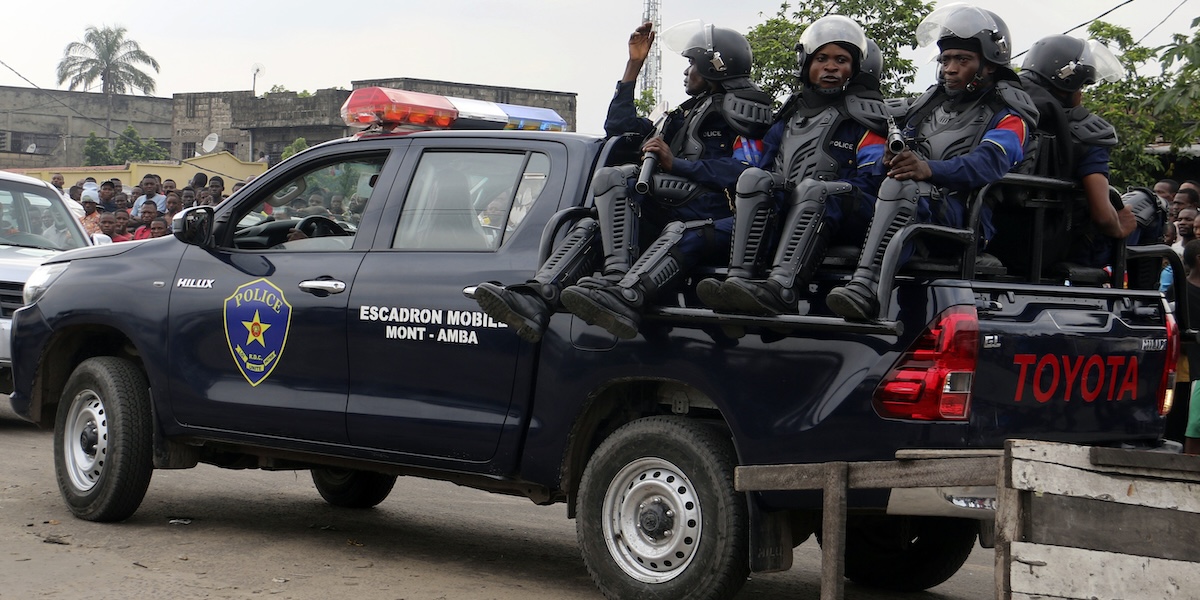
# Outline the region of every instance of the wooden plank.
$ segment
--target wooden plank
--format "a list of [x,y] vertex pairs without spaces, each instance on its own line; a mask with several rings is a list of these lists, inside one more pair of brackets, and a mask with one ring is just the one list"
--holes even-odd
[[1013,557],[1010,570],[1013,597],[1024,594],[1076,599],[1109,598],[1151,598],[1165,600],[1194,599],[1200,587],[1200,564],[1069,548],[1014,542],[1012,547]]
[[[955,458],[908,461],[866,461],[849,463],[849,485],[851,489],[874,488],[879,489],[913,487],[952,487],[956,486],[991,485],[995,484],[995,473],[1000,463],[1000,456],[970,458]],[[824,463],[811,464],[763,465],[740,466],[735,469],[735,487],[740,491],[792,490],[821,489],[824,485]]]
[[1162,470],[1181,471],[1200,474],[1200,456],[1133,450],[1097,447],[1091,447],[1088,452],[1093,465],[1121,467],[1129,467]]
[[1099,465],[1092,462],[1091,447],[1060,443],[1025,440],[1010,440],[1013,445],[1013,455],[1015,459],[1060,464],[1092,471],[1118,473],[1164,479],[1200,482],[1200,473],[1183,470],[1176,470],[1141,468],[1133,466],[1121,466]]
[[1011,486],[1019,490],[1097,499],[1121,503],[1180,510],[1192,513],[1200,513],[1200,484],[1188,482],[1172,482],[1106,473],[1099,473],[1048,463],[1014,460],[1011,469]]
[[844,576],[845,568],[846,519],[849,466],[844,462],[833,462],[824,464],[825,476],[822,532],[822,553],[821,600],[843,600],[845,581]]
[[1113,502],[1048,494],[1027,494],[1022,505],[1027,512],[1020,541],[1047,545],[1079,548],[1097,551],[1183,561],[1200,562],[1200,545],[1196,544],[1195,532],[1200,532],[1200,514],[1134,505],[1125,505]]
[[997,471],[997,499],[995,525],[996,531],[996,543],[994,551],[994,562],[995,592],[997,600],[1005,600],[1011,596],[1011,585],[1009,579],[1009,566],[1011,558],[1011,543],[1019,540],[1019,528],[1021,520],[1020,501],[1021,492],[1010,487],[1011,476],[1008,471],[1012,462],[1010,443],[1006,444],[1005,458],[1001,466]]
[[958,458],[997,457],[1004,455],[1003,449],[902,449],[896,451],[895,458],[901,460]]

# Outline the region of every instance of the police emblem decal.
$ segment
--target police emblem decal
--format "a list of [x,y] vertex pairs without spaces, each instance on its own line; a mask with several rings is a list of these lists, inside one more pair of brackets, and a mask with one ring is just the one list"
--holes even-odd
[[286,300],[282,291],[265,279],[259,279],[240,286],[224,303],[224,321],[227,343],[238,369],[252,386],[256,386],[268,377],[280,360],[286,344],[292,307]]

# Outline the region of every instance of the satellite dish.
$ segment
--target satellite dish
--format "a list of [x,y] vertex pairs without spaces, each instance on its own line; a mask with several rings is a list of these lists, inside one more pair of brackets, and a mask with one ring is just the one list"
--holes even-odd
[[28,153],[33,154],[31,153],[36,153],[37,147],[36,148],[36,143],[32,143],[26,148],[25,152]]
[[219,137],[217,133],[211,133],[205,137],[201,146],[204,153],[208,153],[213,151],[219,141]]

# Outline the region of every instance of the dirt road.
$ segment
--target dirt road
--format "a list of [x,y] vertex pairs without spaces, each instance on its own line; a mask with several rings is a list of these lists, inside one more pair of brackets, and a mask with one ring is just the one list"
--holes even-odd
[[[0,599],[220,599],[375,600],[548,600],[601,598],[588,575],[575,544],[574,522],[567,519],[565,506],[537,507],[525,499],[492,495],[439,482],[402,477],[391,496],[375,510],[356,511],[329,507],[317,495],[307,472],[228,471],[206,466],[184,471],[157,471],[142,507],[130,520],[119,524],[95,524],[71,517],[54,483],[52,435],[16,419],[0,395]],[[796,550],[796,567],[787,572],[754,576],[738,597],[759,600],[819,598],[819,548],[810,540]],[[906,595],[909,600],[962,600],[992,597],[992,552],[979,548],[955,578],[926,594]],[[847,583],[847,599],[868,600],[893,597]]]

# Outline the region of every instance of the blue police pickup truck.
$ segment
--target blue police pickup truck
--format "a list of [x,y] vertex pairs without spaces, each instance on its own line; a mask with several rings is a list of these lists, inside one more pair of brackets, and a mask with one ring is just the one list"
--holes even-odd
[[[948,270],[918,265],[888,273],[883,321],[851,324],[829,315],[820,298],[850,275],[835,264],[823,270],[813,290],[808,315],[764,318],[716,314],[699,306],[691,289],[649,314],[636,340],[621,340],[560,311],[539,344],[529,344],[481,312],[471,297],[473,282],[526,280],[590,203],[589,182],[596,167],[632,160],[621,140],[539,129],[562,128],[546,115],[372,87],[355,92],[343,108],[348,123],[384,122],[354,137],[318,145],[276,166],[217,207],[197,206],[176,217],[171,237],[74,250],[47,260],[30,279],[13,320],[13,408],[24,418],[54,430],[57,481],[69,509],[82,520],[121,521],[139,508],[154,470],[189,468],[202,462],[223,467],[310,470],[319,495],[334,506],[366,508],[384,501],[399,476],[435,478],[544,503],[567,503],[584,560],[600,589],[610,598],[729,598],[753,571],[785,568],[791,561],[765,560],[820,532],[821,494],[796,491],[738,492],[733,484],[736,466],[894,459],[897,450],[996,448],[1012,436],[1142,449],[1159,445],[1171,399],[1180,333],[1160,292],[1072,285],[1027,267],[977,268],[971,251]],[[890,589],[924,589],[949,579],[988,530],[989,512],[947,490],[917,499],[883,491],[850,494],[846,571],[852,579]]]

